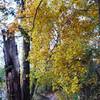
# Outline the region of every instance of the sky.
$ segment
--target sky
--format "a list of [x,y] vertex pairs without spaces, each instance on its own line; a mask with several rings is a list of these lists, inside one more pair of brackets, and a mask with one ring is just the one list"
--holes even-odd
[[[8,10],[9,8],[10,7],[11,7],[15,9],[16,11],[16,2],[15,4],[14,0],[5,0],[9,2]],[[7,22],[8,24],[13,22],[14,20],[14,16],[10,15],[9,14]]]

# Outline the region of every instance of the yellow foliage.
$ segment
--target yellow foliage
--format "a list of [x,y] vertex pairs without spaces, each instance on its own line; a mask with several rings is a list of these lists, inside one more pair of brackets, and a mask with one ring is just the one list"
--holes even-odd
[[[85,52],[86,47],[89,39],[91,36],[87,34],[89,33],[94,29],[96,23],[93,21],[88,20],[89,15],[91,16],[90,12],[82,12],[78,11],[80,10],[79,8],[83,9],[83,8],[88,6],[86,0],[70,0],[68,4],[66,0],[43,0],[41,4],[38,9],[37,14],[36,13],[37,8],[40,2],[40,0],[26,0],[24,15],[27,17],[22,22],[23,27],[29,30],[33,27],[34,16],[36,15],[34,26],[34,29],[28,34],[31,36],[32,40],[32,47],[30,52],[29,59],[31,63],[34,70],[34,77],[38,79],[37,80],[41,82],[41,83],[45,81],[48,82],[47,80],[50,79],[51,83],[52,83],[53,89],[57,89],[60,87],[68,94],[74,93],[78,91],[79,91],[80,85],[80,80],[86,72],[86,65],[82,64],[81,60]],[[86,16],[85,20],[80,21],[79,18],[81,16]],[[75,3],[78,8],[79,9],[72,9],[70,8],[74,5]],[[94,12],[93,15],[96,16],[97,12]],[[83,32],[84,33],[86,33],[85,37]]]

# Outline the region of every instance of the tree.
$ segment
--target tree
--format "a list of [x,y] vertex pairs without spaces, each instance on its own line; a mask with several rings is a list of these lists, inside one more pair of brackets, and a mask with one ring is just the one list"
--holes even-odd
[[24,54],[23,57],[24,55],[23,60],[23,74],[22,72],[23,76],[22,74],[23,78],[22,77],[23,80],[22,88],[23,100],[30,100],[30,64],[27,58],[28,58],[29,53],[30,49],[30,38],[26,32],[25,32],[23,28],[19,28],[21,32],[21,34],[22,34],[24,38],[23,43]]
[[[21,33],[23,36],[24,37],[23,42],[24,53],[23,66],[23,82],[22,89],[23,97],[22,95],[23,100],[30,100],[30,65],[29,60],[27,60],[29,54],[30,48],[30,37],[25,30],[21,27],[19,27],[19,29],[21,32]],[[24,0],[21,0],[20,9],[21,7],[21,13],[25,12],[24,11]],[[22,18],[21,19],[22,21]]]
[[5,68],[6,82],[7,87],[7,91],[8,99],[11,100],[21,100],[21,94],[20,79],[20,67],[18,57],[17,44],[16,46],[14,34],[16,30],[16,26],[15,24],[11,24],[7,25],[8,23],[7,24],[8,17],[9,15],[14,16],[15,14],[15,10],[11,7],[9,7],[9,3],[4,0],[1,2],[0,9],[1,14],[0,25],[1,30],[3,26],[4,29],[2,31],[3,42],[4,44],[4,48],[3,53],[4,51]]
[[[3,36],[4,48],[4,52],[5,66],[6,82],[7,87],[8,99],[11,100],[21,100],[21,94],[20,79],[20,67],[19,63],[18,58],[17,46],[15,42],[15,38],[14,35],[15,29],[13,25],[13,24],[8,28],[9,30],[8,29],[7,33],[3,30],[2,32]],[[5,36],[6,33],[7,37]],[[7,41],[6,39],[7,38]]]
[[60,90],[60,89],[68,94],[71,94],[77,92],[81,86],[82,80],[83,79],[86,72],[87,67],[86,66],[87,61],[84,61],[84,56],[86,53],[86,49],[89,45],[89,41],[94,39],[96,32],[94,35],[94,30],[97,24],[97,11],[93,9],[97,9],[97,7],[94,2],[90,2],[87,0],[82,1],[78,0],[77,1],[73,0],[68,1],[64,0],[54,0],[50,1],[46,0],[37,0],[33,1],[33,0],[30,1],[26,0],[25,5],[24,12],[18,15],[23,17],[22,25],[25,30],[29,32],[30,33],[28,33],[32,40],[32,46],[30,54],[29,59],[32,65],[34,77],[33,78],[37,80],[37,84],[50,84],[53,88],[53,90]]

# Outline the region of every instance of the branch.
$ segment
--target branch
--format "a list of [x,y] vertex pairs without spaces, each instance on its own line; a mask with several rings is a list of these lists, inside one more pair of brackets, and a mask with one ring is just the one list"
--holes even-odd
[[30,30],[31,32],[34,28],[35,24],[35,22],[38,12],[38,10],[40,6],[43,1],[44,0],[41,0],[39,4],[36,9],[35,14],[33,20],[33,26],[31,30]]
[[[93,3],[91,4],[87,7],[83,9],[77,9],[75,10],[82,11],[87,11],[96,3]],[[96,8],[95,10],[97,10]]]
[[1,45],[0,48],[4,49],[3,48]]
[[[33,26],[32,24],[32,29],[28,30],[27,32],[33,31],[35,25],[35,21],[38,13],[38,10],[40,6],[43,1],[44,0],[41,0],[38,5],[35,12],[34,16],[30,16],[26,17],[27,16],[20,16],[16,18],[29,18],[33,17],[33,24],[32,22]],[[25,30],[25,29],[24,28],[24,30]]]
[[18,16],[20,17],[15,17],[19,19],[26,18],[33,18],[35,16],[26,16],[28,17],[24,16]]

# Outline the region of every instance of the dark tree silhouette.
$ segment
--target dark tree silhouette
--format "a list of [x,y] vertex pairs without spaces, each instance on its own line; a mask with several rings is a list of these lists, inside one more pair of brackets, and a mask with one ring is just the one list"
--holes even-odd
[[[8,38],[4,35],[4,31],[2,31],[3,33],[4,48],[4,54],[5,66],[6,80],[7,90],[8,96],[8,100],[21,100],[21,94],[20,79],[20,67],[19,63],[17,50],[17,46],[15,42],[15,38],[14,36],[12,37],[8,37]],[[10,31],[7,31],[7,35],[8,33]]]

